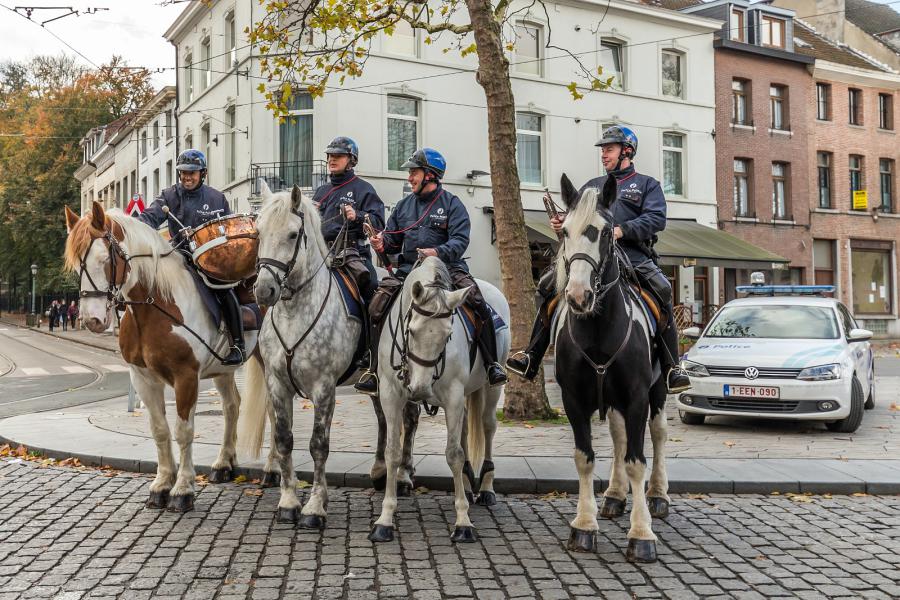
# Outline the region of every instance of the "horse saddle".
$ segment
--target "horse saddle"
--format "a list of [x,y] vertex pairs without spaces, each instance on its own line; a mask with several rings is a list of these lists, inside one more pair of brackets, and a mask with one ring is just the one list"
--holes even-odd
[[654,336],[658,329],[664,327],[667,322],[667,316],[664,315],[658,302],[650,292],[638,286],[632,284],[630,288],[632,292],[639,301],[639,304],[647,316],[651,326],[651,332]]
[[354,276],[341,268],[331,269],[331,274],[341,294],[341,299],[347,316],[360,322],[361,330],[356,349],[348,371],[343,374],[338,381],[339,385],[349,379],[357,370],[356,363],[364,355],[368,348],[368,331],[367,316],[364,302]]
[[[464,328],[469,341],[470,369],[474,367],[478,347],[476,342],[480,335],[485,322],[480,318],[473,308],[464,303],[456,309]],[[489,303],[488,307],[496,333],[509,326]]]
[[[256,331],[260,329],[263,319],[262,311],[255,301],[252,289],[252,280],[248,280],[234,288],[241,306],[241,314],[244,331]],[[220,327],[222,320],[222,310],[218,300],[212,289],[208,287],[206,283],[197,271],[192,267],[189,271],[205,307],[216,326]]]

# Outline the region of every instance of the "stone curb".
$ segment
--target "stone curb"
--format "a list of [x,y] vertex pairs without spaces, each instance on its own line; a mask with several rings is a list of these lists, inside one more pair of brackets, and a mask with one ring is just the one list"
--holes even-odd
[[114,353],[119,354],[119,350],[116,348],[110,348],[99,343],[95,343],[76,338],[57,335],[54,333],[37,328],[24,326],[18,323],[1,318],[0,319],[0,323],[16,327],[22,329],[39,333],[57,339],[87,346],[92,348]]

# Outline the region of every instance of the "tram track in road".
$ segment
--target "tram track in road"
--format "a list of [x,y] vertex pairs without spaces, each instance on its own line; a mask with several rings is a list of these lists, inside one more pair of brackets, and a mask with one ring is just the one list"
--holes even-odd
[[4,354],[0,352],[0,368],[8,367],[0,373],[0,378],[1,378],[16,370],[17,366],[15,362],[11,358]]

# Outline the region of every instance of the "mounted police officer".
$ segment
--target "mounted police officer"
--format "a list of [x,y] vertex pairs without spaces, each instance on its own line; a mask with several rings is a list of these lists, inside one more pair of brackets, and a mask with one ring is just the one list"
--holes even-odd
[[[496,332],[490,311],[462,256],[469,246],[471,223],[467,210],[459,198],[443,188],[441,182],[446,169],[446,161],[440,153],[430,148],[423,148],[416,151],[401,167],[408,169],[408,180],[413,193],[401,200],[389,217],[386,230],[372,237],[370,241],[377,253],[398,254],[398,263],[393,276],[384,278],[379,284],[370,312],[373,323],[378,323],[386,312],[393,297],[402,286],[401,280],[407,276],[420,257],[437,256],[447,265],[456,290],[471,286],[466,302],[477,314],[482,325],[478,343],[490,384],[500,385],[508,381],[504,370],[497,360]],[[355,386],[358,391],[372,395],[377,394],[377,336],[373,335],[370,367]]]
[[[203,153],[195,149],[187,149],[176,158],[177,184],[163,190],[158,198],[137,217],[142,221],[154,228],[158,228],[162,223],[167,222],[172,244],[178,249],[187,242],[178,222],[189,228],[196,228],[213,219],[231,214],[228,203],[222,193],[204,184],[207,171],[207,162]],[[239,365],[246,359],[240,306],[236,295],[232,289],[213,289],[221,307],[223,319],[233,342],[227,355],[222,360],[223,365]],[[169,212],[164,211],[162,207],[167,207]],[[170,214],[176,218],[170,219]]]
[[322,234],[329,245],[333,245],[340,235],[346,235],[335,251],[354,276],[364,300],[368,304],[377,286],[377,276],[363,229],[363,224],[367,215],[373,228],[380,230],[384,228],[384,204],[371,184],[356,175],[353,168],[358,164],[359,152],[357,144],[349,137],[340,136],[331,141],[325,150],[330,180],[315,191],[313,201],[319,209],[322,220]]
[[[667,207],[660,184],[656,179],[636,172],[633,163],[638,147],[638,138],[631,129],[620,125],[615,125],[606,129],[595,146],[601,147],[601,157],[604,168],[616,178],[618,196],[611,209],[615,221],[614,236],[630,261],[642,287],[652,292],[668,318],[667,325],[657,328],[657,356],[666,374],[669,393],[677,393],[690,388],[690,380],[678,366],[678,339],[673,317],[673,294],[668,280],[656,263],[657,256],[652,248],[657,234],[665,228]],[[541,279],[539,291],[543,299],[533,328],[531,340],[527,348],[508,359],[507,367],[530,380],[536,376],[550,342],[551,328],[551,305],[556,293],[554,286],[556,273],[547,273]],[[607,176],[601,176],[588,181],[579,191],[579,195],[590,186],[602,190]],[[558,233],[562,231],[563,215],[551,220],[551,227]]]

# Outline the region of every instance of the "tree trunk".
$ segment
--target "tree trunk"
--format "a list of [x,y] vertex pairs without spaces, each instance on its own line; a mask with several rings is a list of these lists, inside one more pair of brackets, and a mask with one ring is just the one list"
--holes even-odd
[[[479,62],[477,81],[485,91],[488,115],[489,150],[495,225],[503,291],[509,302],[513,318],[510,324],[513,350],[524,348],[529,340],[531,325],[535,316],[535,286],[532,278],[530,254],[520,196],[520,182],[517,171],[516,156],[515,106],[509,74],[509,63],[504,54],[500,23],[495,20],[489,0],[466,0],[475,39]],[[504,414],[509,418],[520,419],[546,418],[552,415],[544,388],[543,371],[532,383],[512,374],[505,390]]]

